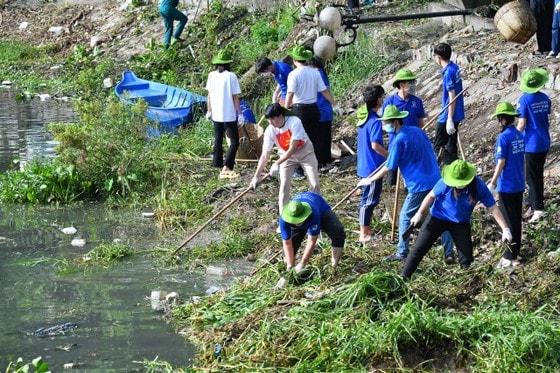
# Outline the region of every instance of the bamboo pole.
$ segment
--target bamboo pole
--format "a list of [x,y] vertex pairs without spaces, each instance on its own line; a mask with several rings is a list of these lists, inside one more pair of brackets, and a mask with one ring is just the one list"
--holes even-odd
[[399,167],[397,170],[397,177],[395,189],[395,195],[393,209],[392,225],[391,236],[391,241],[393,241],[396,233],[397,211],[399,207],[399,195],[401,180],[401,175]]

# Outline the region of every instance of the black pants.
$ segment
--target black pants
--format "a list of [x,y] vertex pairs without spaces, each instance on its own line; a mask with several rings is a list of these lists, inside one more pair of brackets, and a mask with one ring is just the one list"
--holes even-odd
[[[320,112],[316,103],[312,104],[294,104],[291,109],[302,122],[304,128],[306,133],[314,147],[315,155],[319,161],[319,150],[324,148],[323,142],[325,141],[322,134],[320,124]],[[329,145],[329,152],[330,150],[330,143]]]
[[[331,210],[323,213],[321,217],[321,231],[326,233],[331,240],[331,246],[336,247],[343,248],[345,243],[346,234],[343,226],[335,213]],[[307,230],[305,229],[292,228],[292,243],[294,250],[294,257],[300,247],[303,240],[306,236]]]
[[318,129],[318,137],[317,144],[319,148],[315,147],[315,152],[318,162],[319,168],[320,168],[332,162],[331,154],[332,132],[332,120],[327,122],[320,122]]
[[530,0],[530,7],[534,15],[537,22],[537,29],[536,36],[538,51],[543,52],[547,52],[551,50],[552,34],[552,26],[554,7],[554,0]]
[[544,210],[544,165],[548,151],[543,152],[534,153],[526,152],[525,154],[525,158],[526,180],[529,187],[529,199],[532,210]]
[[[214,143],[212,167],[223,167],[224,165],[231,170],[233,170],[235,162],[236,153],[239,147],[239,134],[236,120],[233,122],[213,122],[214,128]],[[223,146],[224,134],[230,139],[230,145],[226,153],[225,159],[224,161]]]
[[[451,135],[448,134],[446,128],[446,123],[437,122],[434,144],[434,149],[439,163],[446,165],[450,164],[458,158],[457,147],[457,131],[455,134]],[[455,129],[457,130],[460,122],[455,122]]]
[[504,252],[503,257],[510,260],[517,259],[520,252],[520,248],[522,232],[522,212],[523,192],[517,193],[499,193],[499,200],[498,205],[501,212],[505,219],[507,224],[511,231],[512,235],[512,241]]
[[474,260],[472,250],[473,246],[472,242],[470,222],[462,223],[457,223],[446,220],[435,218],[429,215],[422,226],[413,248],[408,256],[402,272],[402,277],[406,278],[410,278],[418,266],[420,262],[443,232],[448,231],[451,235],[458,252],[458,260],[462,268],[467,268]]

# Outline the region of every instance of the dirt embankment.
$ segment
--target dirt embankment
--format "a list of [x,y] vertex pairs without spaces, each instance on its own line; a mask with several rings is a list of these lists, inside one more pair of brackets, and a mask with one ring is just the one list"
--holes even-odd
[[[496,29],[492,29],[491,18],[485,21],[490,28],[476,31],[470,26],[456,26],[451,30],[438,19],[404,28],[398,22],[388,23],[386,28],[399,30],[405,38],[398,47],[387,46],[387,54],[395,54],[393,49],[398,50],[400,61],[384,71],[356,84],[345,96],[337,98],[344,108],[348,110],[349,116],[335,123],[337,130],[336,137],[355,138],[355,128],[351,118],[352,112],[359,104],[361,89],[372,82],[383,84],[388,93],[392,93],[391,79],[397,69],[407,66],[418,75],[418,94],[424,101],[429,120],[438,113],[440,106],[440,67],[436,65],[431,54],[431,47],[440,41],[446,41],[452,45],[454,52],[454,59],[461,66],[463,74],[467,118],[462,125],[460,139],[466,158],[479,166],[481,172],[487,172],[493,165],[492,146],[498,132],[496,123],[487,119],[501,100],[515,103],[520,95],[519,82],[521,74],[528,68],[542,67],[548,69],[551,78],[545,89],[553,101],[553,113],[551,117],[551,131],[553,144],[546,167],[548,176],[556,176],[560,173],[559,136],[560,112],[555,105],[559,102],[560,82],[560,59],[547,59],[532,56],[531,52],[535,47],[534,37],[525,46],[506,42]],[[5,2],[1,8],[0,35],[3,39],[19,39],[30,43],[56,45],[52,52],[62,56],[70,54],[75,45],[90,45],[92,38],[97,37],[106,53],[124,60],[135,54],[145,52],[145,46],[150,38],[162,39],[163,27],[154,2],[145,5],[155,9],[147,16],[127,3],[99,0],[77,1],[63,5],[18,0]],[[202,11],[204,6],[194,2],[188,7],[191,20]],[[369,31],[367,25],[361,25],[360,29],[370,34],[373,40],[380,35]],[[511,75],[513,65],[517,66],[518,74]],[[311,27],[309,23],[302,27]]]

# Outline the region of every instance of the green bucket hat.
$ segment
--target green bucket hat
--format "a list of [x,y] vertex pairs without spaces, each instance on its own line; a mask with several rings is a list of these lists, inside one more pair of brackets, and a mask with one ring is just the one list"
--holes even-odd
[[393,87],[398,88],[399,86],[399,82],[404,81],[412,81],[417,79],[417,76],[413,74],[411,70],[406,68],[404,68],[397,71],[394,82],[393,83]]
[[445,166],[442,173],[442,177],[445,184],[451,187],[463,187],[471,183],[476,175],[476,170],[475,166],[468,162],[464,161],[460,159],[458,159],[446,166]]
[[220,50],[217,55],[212,58],[212,64],[228,64],[232,62],[233,62],[233,60],[230,53],[226,50]]
[[490,119],[494,119],[496,116],[501,115],[519,116],[520,114],[521,113],[516,112],[514,107],[511,103],[507,102],[500,102],[497,106],[495,112],[495,113],[490,116]]
[[536,68],[534,69],[529,69],[522,75],[520,85],[520,91],[527,93],[536,93],[547,83],[549,78],[547,70],[540,68]]
[[292,57],[294,60],[299,61],[306,61],[310,60],[313,56],[313,52],[312,52],[301,45],[294,47],[293,49],[288,52],[288,55]]
[[364,105],[360,106],[356,114],[358,120],[357,125],[359,127],[365,124],[369,116],[369,112],[366,104],[362,104]]
[[312,211],[311,207],[308,203],[295,200],[285,206],[282,210],[282,219],[286,222],[290,224],[299,224],[303,222],[311,215]]
[[407,117],[409,113],[408,111],[401,111],[394,105],[387,105],[384,110],[382,118],[379,118],[383,121],[388,121],[394,119],[399,119]]

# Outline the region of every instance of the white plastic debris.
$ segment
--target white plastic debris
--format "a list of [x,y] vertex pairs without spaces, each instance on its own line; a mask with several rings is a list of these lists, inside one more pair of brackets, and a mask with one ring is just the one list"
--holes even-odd
[[23,30],[27,28],[29,25],[29,23],[27,22],[23,22],[19,25],[18,29],[19,27],[19,30]]
[[90,40],[90,47],[93,48],[98,45],[101,40],[100,36],[98,35],[94,35]]
[[38,96],[40,99],[40,101],[48,101],[52,99],[52,97],[48,94],[39,94]]
[[71,245],[77,247],[81,247],[85,245],[87,240],[79,238],[75,238],[71,241]]
[[11,86],[12,84],[12,82],[8,80],[5,80],[1,82],[1,85],[4,86]]
[[221,290],[220,287],[214,286],[209,287],[206,291],[206,294],[209,295],[213,294],[220,291]]
[[62,233],[70,235],[76,234],[77,230],[76,228],[71,226],[72,227],[66,227],[61,229]]
[[147,218],[153,218],[155,215],[155,213],[151,212],[143,212],[142,215],[142,217]]
[[151,293],[151,298],[150,296],[152,310],[157,311],[162,311],[164,307],[163,302],[167,294],[167,292],[158,290],[153,290]]
[[215,275],[220,276],[229,275],[229,271],[226,268],[214,266],[208,266],[206,269],[206,274],[211,275]]
[[60,34],[63,32],[68,33],[69,31],[69,29],[61,26],[53,26],[48,29],[48,32],[54,33],[58,35],[59,34]]
[[111,88],[113,86],[113,82],[111,78],[106,78],[103,80],[103,84],[105,88]]

